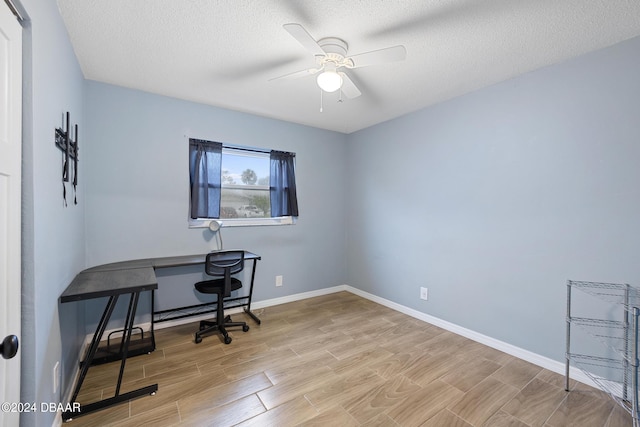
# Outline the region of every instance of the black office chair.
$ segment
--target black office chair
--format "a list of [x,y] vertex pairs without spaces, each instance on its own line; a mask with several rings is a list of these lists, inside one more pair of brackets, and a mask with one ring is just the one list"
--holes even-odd
[[207,254],[205,266],[205,271],[207,275],[221,278],[203,281],[196,283],[195,287],[199,292],[209,294],[217,294],[217,315],[215,321],[201,321],[199,331],[195,333],[195,343],[200,343],[202,340],[202,335],[212,331],[219,331],[224,337],[224,343],[229,344],[232,340],[225,328],[242,326],[242,330],[247,333],[249,326],[244,322],[232,322],[230,316],[224,316],[224,308],[223,299],[230,296],[231,292],[241,288],[243,282],[231,276],[242,271],[244,267],[244,251],[234,251],[218,251]]

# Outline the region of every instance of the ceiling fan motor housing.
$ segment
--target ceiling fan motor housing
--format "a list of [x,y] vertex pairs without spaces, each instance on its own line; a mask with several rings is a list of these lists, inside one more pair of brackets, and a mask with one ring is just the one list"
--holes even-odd
[[325,52],[326,56],[323,58],[319,58],[320,63],[331,61],[336,63],[336,65],[346,65],[342,64],[346,56],[348,48],[347,44],[344,40],[337,38],[331,37],[319,39],[318,44]]

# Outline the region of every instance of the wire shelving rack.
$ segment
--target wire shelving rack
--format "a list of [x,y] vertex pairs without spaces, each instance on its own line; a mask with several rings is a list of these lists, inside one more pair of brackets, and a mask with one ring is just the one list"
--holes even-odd
[[[640,309],[640,290],[627,284],[604,283],[568,280],[567,285],[566,347],[565,390],[569,391],[569,373],[571,364],[575,365],[603,391],[610,395],[613,400],[631,415],[634,427],[640,427],[639,412],[638,380],[639,366],[638,342]],[[618,309],[607,314],[618,318],[610,319],[572,316],[573,290],[578,290]],[[572,353],[571,348],[572,326],[576,326],[601,343],[607,353],[606,357],[588,353]]]

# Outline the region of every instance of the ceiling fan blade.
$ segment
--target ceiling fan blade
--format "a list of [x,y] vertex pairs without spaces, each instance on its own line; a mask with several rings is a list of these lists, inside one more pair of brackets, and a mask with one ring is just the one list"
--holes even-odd
[[283,24],[283,28],[288,32],[304,47],[312,53],[317,56],[323,56],[327,54],[324,51],[312,36],[299,24],[291,23],[287,24]]
[[279,57],[270,59],[266,61],[248,63],[242,64],[236,67],[230,67],[225,70],[216,70],[215,74],[220,77],[225,79],[232,80],[251,78],[259,77],[263,79],[265,75],[273,74],[281,70],[285,67],[292,64],[299,63],[299,56],[292,56],[288,57]]
[[346,58],[352,60],[353,66],[349,68],[355,68],[390,62],[401,61],[406,58],[406,51],[405,46],[399,45],[397,46],[391,47],[355,55],[348,58]]
[[269,81],[279,80],[283,79],[287,80],[300,78],[316,74],[321,70],[317,69],[311,68],[290,73],[280,76],[269,79]]
[[349,77],[346,73],[342,72],[337,73],[342,77],[343,81],[341,88],[341,90],[347,98],[353,99],[361,95],[360,91],[355,84]]

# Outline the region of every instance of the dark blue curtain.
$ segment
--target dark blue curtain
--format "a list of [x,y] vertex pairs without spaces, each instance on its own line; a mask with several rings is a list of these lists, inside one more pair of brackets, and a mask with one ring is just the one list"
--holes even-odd
[[273,150],[270,153],[270,195],[271,217],[288,216],[293,216],[297,217],[299,215],[296,190],[295,175],[295,153],[277,151]]
[[189,146],[191,198],[190,216],[194,219],[199,218],[219,218],[220,214],[221,186],[221,177],[222,143],[193,139],[189,139]]

